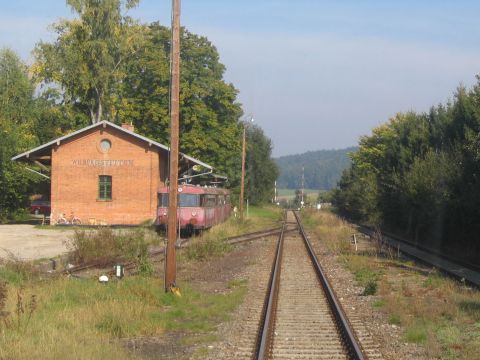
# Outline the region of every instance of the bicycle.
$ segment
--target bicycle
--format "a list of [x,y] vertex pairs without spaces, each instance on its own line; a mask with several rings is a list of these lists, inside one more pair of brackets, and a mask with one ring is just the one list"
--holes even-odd
[[63,225],[81,225],[81,223],[82,223],[80,218],[74,216],[73,212],[72,212],[69,218],[66,218],[63,213],[61,213],[56,223],[56,224]]

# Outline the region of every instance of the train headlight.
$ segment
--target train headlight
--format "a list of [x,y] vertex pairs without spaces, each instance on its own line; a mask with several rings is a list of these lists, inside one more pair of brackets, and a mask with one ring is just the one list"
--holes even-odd
[[197,216],[197,212],[196,211],[192,211],[191,216],[193,217]]
[[167,212],[165,210],[163,213],[163,216],[166,216],[167,214]]

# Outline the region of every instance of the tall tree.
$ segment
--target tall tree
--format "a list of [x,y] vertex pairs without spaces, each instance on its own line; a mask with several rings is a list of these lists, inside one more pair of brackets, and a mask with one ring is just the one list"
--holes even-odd
[[67,0],[67,4],[78,17],[72,20],[63,20],[53,25],[54,29],[58,36],[54,43],[39,42],[35,50],[36,62],[33,69],[37,77],[47,83],[59,84],[62,88],[63,102],[75,104],[89,114],[92,124],[105,119],[115,119],[118,105],[117,91],[120,84],[125,75],[125,62],[128,57],[133,55],[142,45],[142,34],[132,19],[124,14],[129,9],[136,6],[140,0]]
[[20,166],[9,159],[14,155],[37,143],[36,137],[32,131],[33,124],[34,104],[33,93],[34,87],[28,76],[27,68],[13,51],[3,48],[0,52],[0,155],[0,222],[12,217],[25,206],[28,200],[28,193],[31,185],[36,179],[24,171]]
[[[181,53],[180,120],[180,146],[182,151],[214,166],[219,173],[227,175],[232,186],[238,186],[241,148],[241,128],[238,120],[242,113],[240,105],[237,101],[237,91],[232,84],[226,83],[223,78],[225,67],[219,61],[218,51],[207,38],[193,34],[186,29],[182,29],[181,40],[182,48]],[[118,115],[123,121],[132,122],[139,132],[163,143],[168,143],[169,116],[168,118],[170,30],[156,22],[145,29],[145,46],[127,62],[127,76],[123,81],[120,99],[121,107]]]
[[271,200],[273,196],[274,183],[278,176],[278,168],[271,156],[272,148],[272,144],[270,139],[266,137],[262,129],[256,125],[248,124],[246,127],[247,148],[246,161],[246,191],[247,197],[252,204],[260,204]]

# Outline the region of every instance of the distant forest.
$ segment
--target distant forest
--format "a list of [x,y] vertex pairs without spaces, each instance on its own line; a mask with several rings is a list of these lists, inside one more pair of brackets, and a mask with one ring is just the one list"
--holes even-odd
[[351,163],[349,153],[357,151],[358,147],[350,147],[344,149],[311,151],[301,154],[284,156],[276,159],[275,160],[279,168],[280,173],[277,184],[279,188],[297,189],[301,187],[302,167],[305,167],[305,188],[324,190],[329,190],[335,187],[342,174],[343,170],[349,167]]

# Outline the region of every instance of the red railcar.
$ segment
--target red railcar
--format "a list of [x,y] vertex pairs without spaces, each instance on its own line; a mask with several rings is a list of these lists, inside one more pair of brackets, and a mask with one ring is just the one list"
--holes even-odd
[[[196,230],[202,230],[223,222],[228,219],[232,211],[229,191],[224,189],[211,187],[206,187],[190,185],[181,185],[178,190],[179,192],[178,210],[180,228],[190,233]],[[168,206],[168,187],[162,187],[158,193],[158,200],[157,217],[155,223],[157,230],[164,230],[167,224]]]

